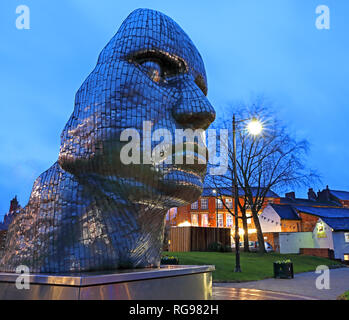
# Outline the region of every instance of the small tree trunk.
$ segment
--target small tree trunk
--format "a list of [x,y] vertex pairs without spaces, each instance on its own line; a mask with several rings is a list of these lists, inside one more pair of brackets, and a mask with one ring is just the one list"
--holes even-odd
[[257,235],[259,246],[259,251],[260,253],[264,253],[266,252],[265,249],[264,238],[260,223],[258,216],[258,213],[254,210],[252,208],[252,215],[255,226],[257,231]]
[[248,229],[248,225],[246,215],[246,211],[244,210],[242,210],[242,218],[244,233],[244,252],[249,252],[249,242]]

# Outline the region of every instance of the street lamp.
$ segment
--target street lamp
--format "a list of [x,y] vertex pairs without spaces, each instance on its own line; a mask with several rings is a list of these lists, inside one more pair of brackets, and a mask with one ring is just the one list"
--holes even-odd
[[263,130],[263,126],[261,122],[257,119],[254,118],[249,121],[247,125],[247,129],[250,134],[255,136],[261,134],[261,133]]
[[216,214],[216,229],[218,226],[218,198],[216,197],[217,191],[216,189],[213,189],[212,192],[215,196],[216,200],[215,199]]
[[232,124],[233,130],[233,178],[234,184],[233,188],[234,196],[234,203],[235,237],[235,245],[236,257],[235,272],[241,272],[240,259],[240,239],[238,221],[238,203],[239,199],[238,192],[237,173],[236,146],[236,122],[242,122],[249,121],[247,125],[247,129],[250,134],[255,136],[260,134],[263,129],[262,123],[255,118],[251,119],[247,119],[236,121],[234,113],[233,118]]

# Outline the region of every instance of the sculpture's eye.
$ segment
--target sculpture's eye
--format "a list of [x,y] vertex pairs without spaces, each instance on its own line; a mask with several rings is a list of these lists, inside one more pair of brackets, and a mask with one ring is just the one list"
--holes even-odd
[[160,83],[158,82],[166,83],[168,78],[175,76],[179,74],[187,72],[187,67],[184,61],[177,57],[173,57],[168,54],[162,52],[154,51],[147,51],[134,54],[129,57],[129,61],[135,63],[142,68],[149,77],[155,82]]
[[141,67],[145,70],[148,76],[155,82],[160,82],[162,75],[162,70],[160,64],[156,62],[152,61],[145,61],[142,63],[140,63]]

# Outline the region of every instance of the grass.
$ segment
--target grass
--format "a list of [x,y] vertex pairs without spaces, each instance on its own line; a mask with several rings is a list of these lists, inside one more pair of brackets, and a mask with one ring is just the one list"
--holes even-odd
[[242,273],[237,273],[233,272],[235,265],[235,253],[205,252],[164,252],[164,255],[168,255],[178,257],[180,265],[215,265],[216,269],[213,273],[213,281],[233,281],[237,282],[259,280],[273,277],[273,262],[280,260],[290,259],[292,260],[295,273],[306,272],[315,270],[317,266],[322,265],[332,266],[333,265],[340,265],[339,262],[323,258],[293,254],[287,254],[269,253],[261,255],[257,253],[247,253],[241,252],[241,265]]
[[338,297],[338,300],[349,300],[349,291],[346,291],[345,293]]

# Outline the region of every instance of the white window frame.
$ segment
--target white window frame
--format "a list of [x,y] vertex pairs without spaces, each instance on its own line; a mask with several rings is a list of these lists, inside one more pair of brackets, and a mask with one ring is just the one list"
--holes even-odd
[[233,227],[233,218],[231,214],[227,214],[226,217],[226,226],[229,227]]
[[[191,225],[194,226],[199,226],[199,217],[197,216],[200,216],[196,213],[192,213],[191,216]],[[194,221],[195,219],[193,219],[194,215],[196,218],[196,223],[194,225]]]
[[198,208],[198,201],[195,201],[195,202],[191,204],[191,209],[193,210],[197,210]]
[[206,198],[202,198],[201,200],[200,198],[200,203],[202,211],[203,210],[207,210],[208,208],[208,199]]
[[233,202],[232,198],[227,198],[225,199],[225,203],[227,207],[227,208],[232,209],[233,207]]
[[224,214],[218,214],[217,219],[217,227],[222,228],[224,227]]
[[216,208],[221,209],[225,208],[224,207],[222,199],[216,198]]
[[[201,226],[204,227],[208,227],[209,223],[208,222],[208,214],[204,213],[205,214],[201,214]],[[206,219],[206,225],[204,222]]]

